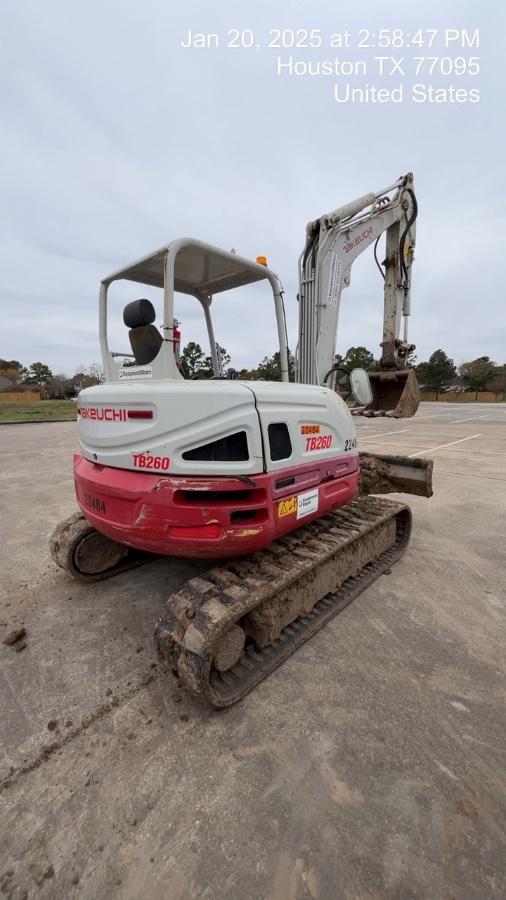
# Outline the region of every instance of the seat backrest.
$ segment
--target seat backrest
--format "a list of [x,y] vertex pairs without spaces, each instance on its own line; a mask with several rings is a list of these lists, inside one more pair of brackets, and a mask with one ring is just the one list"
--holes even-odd
[[136,364],[143,365],[151,363],[157,355],[163,342],[163,338],[157,328],[152,324],[157,316],[152,302],[145,298],[141,298],[127,304],[124,309],[123,316],[124,323],[129,329],[129,337]]
[[157,328],[150,323],[149,325],[137,327],[129,331],[129,337],[132,350],[135,360],[138,365],[146,365],[152,362],[156,357],[163,342],[163,338]]

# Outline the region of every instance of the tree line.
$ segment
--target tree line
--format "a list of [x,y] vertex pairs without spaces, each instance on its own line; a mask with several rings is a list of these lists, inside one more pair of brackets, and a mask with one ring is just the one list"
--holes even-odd
[[88,366],[80,366],[74,375],[70,377],[62,373],[54,374],[49,366],[39,361],[34,362],[25,367],[20,361],[0,359],[0,376],[12,383],[6,390],[21,391],[33,389],[42,389],[46,397],[65,399],[75,396],[83,388],[98,384],[103,381],[103,367],[99,364],[92,364]]
[[[234,376],[242,380],[258,380],[281,381],[280,356],[279,350],[270,357],[265,357],[255,368],[235,370],[231,365],[231,357],[227,350],[218,344],[217,348],[221,363],[222,370],[224,375],[234,373]],[[214,374],[211,357],[206,355],[199,343],[189,342],[182,350],[180,362],[180,369],[185,378],[190,379],[208,378]],[[295,367],[293,354],[289,354],[289,365],[290,377],[294,379]]]
[[[415,370],[419,384],[426,390],[437,391],[450,388],[475,391],[485,390],[506,391],[506,364],[498,365],[486,355],[457,365],[441,348],[432,353],[427,361],[418,362],[412,354],[406,361],[406,365]],[[74,376],[69,377],[64,374],[54,374],[48,366],[41,362],[34,362],[25,368],[19,361],[0,359],[0,375],[12,382],[14,389],[21,390],[36,386],[45,388],[46,394],[55,397],[71,397],[83,388],[103,382],[103,367],[98,364],[80,367]],[[256,367],[233,370],[231,366],[231,357],[225,347],[218,346],[223,374],[233,374],[242,380],[281,381],[281,376],[279,351],[270,356],[265,356]],[[182,350],[180,364],[182,374],[188,379],[208,378],[213,375],[212,359],[197,342],[189,342]],[[371,372],[379,370],[379,361],[364,345],[348,348],[346,354],[337,356],[335,361],[345,369],[363,368]],[[289,352],[289,368],[291,381],[295,375],[295,359]]]
[[[486,355],[458,365],[440,348],[432,353],[427,361],[418,362],[412,353],[406,360],[406,366],[415,370],[419,384],[427,390],[438,391],[451,388],[475,391],[485,390],[506,391],[506,364],[498,365]],[[183,348],[181,356],[181,369],[186,378],[206,378],[213,374],[211,357],[206,356],[199,343],[191,342]],[[358,367],[370,372],[379,371],[380,363],[373,353],[363,346],[349,347],[345,355],[337,355],[336,362],[348,371]],[[277,381],[281,379],[279,351],[269,357],[265,356],[256,367],[238,370],[237,375],[241,380],[258,380]],[[231,358],[227,351],[219,347],[224,375],[230,367]],[[293,355],[289,353],[289,363],[290,377],[294,379],[295,363]]]
[[506,391],[506,364],[498,365],[487,356],[482,356],[461,364],[457,367],[454,362],[441,348],[431,354],[428,361],[418,363],[415,367],[418,383],[430,391],[438,391],[450,388],[473,391],[489,390],[494,391]]

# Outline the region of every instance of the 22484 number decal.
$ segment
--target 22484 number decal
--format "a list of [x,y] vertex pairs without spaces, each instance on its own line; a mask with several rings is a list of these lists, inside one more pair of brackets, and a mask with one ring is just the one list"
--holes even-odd
[[85,492],[84,495],[85,506],[97,512],[105,514],[106,512],[106,506],[104,501],[99,498],[89,494],[90,493]]
[[345,451],[352,450],[350,449],[355,449],[357,446],[357,439],[355,436],[354,438],[348,439],[345,440],[345,445],[344,447]]
[[135,467],[147,469],[163,470],[165,471],[169,469],[170,463],[170,457],[153,456],[149,454],[135,453],[133,456],[133,463]]

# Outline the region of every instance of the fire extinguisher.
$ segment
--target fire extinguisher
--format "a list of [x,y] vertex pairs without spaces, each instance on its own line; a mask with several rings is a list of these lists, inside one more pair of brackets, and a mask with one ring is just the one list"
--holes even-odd
[[179,322],[175,317],[173,320],[173,346],[174,354],[177,366],[180,367],[181,363],[180,354],[181,336],[181,332],[179,328]]

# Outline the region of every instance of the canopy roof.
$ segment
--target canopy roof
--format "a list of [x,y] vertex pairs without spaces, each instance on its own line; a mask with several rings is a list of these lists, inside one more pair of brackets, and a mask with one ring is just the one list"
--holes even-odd
[[234,254],[192,239],[180,239],[162,247],[145,257],[103,279],[106,284],[122,279],[162,288],[164,284],[164,270],[166,257],[172,245],[177,251],[174,262],[174,289],[182,293],[207,295],[221,292],[272,277],[269,268]]

